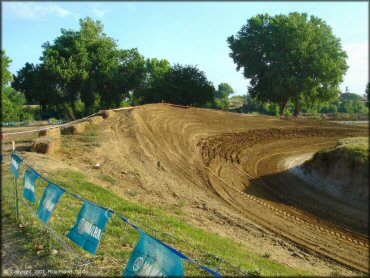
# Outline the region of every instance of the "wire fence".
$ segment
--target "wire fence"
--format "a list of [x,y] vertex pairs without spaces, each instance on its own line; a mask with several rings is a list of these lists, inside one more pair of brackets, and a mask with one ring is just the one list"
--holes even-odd
[[[76,194],[65,189],[65,193],[79,201],[92,203],[111,212],[118,217],[118,219],[136,229],[143,230],[140,226],[149,231],[152,236],[161,240],[170,246],[181,246],[190,256],[184,255],[187,261],[212,275],[222,274],[230,276],[253,276],[258,275],[261,271],[257,266],[252,258],[248,258],[251,264],[255,266],[253,270],[247,271],[216,254],[204,251],[188,241],[177,237],[172,234],[152,226],[137,218],[127,218],[121,213],[110,208],[99,205]],[[37,221],[42,223],[45,229],[52,239],[58,243],[69,255],[73,257],[73,264],[83,273],[87,273],[87,269],[92,274],[100,273],[102,265],[98,266],[94,263],[100,260],[109,261],[109,266],[118,269],[122,268],[122,259],[118,258],[104,252],[104,258],[99,255],[93,259],[87,260],[81,252],[77,251],[54,229],[49,225],[41,221]],[[23,198],[21,198],[23,206],[34,215],[34,217],[38,218],[35,207]],[[43,170],[37,165],[32,166],[22,158],[22,163],[29,169],[39,171]],[[39,174],[40,179],[47,183],[55,183]],[[11,155],[2,155],[1,159],[2,161],[10,159]],[[215,270],[205,266],[205,263],[210,263]],[[131,235],[122,236],[124,239]],[[109,230],[109,224],[106,229]],[[124,228],[121,232],[125,232]]]

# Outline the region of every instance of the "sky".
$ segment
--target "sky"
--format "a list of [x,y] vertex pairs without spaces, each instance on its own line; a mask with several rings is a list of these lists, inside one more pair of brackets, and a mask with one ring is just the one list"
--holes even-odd
[[369,17],[368,13],[369,5],[368,1],[358,2],[212,2],[63,2],[2,2],[2,48],[13,61],[10,68],[11,72],[15,74],[26,62],[39,63],[39,59],[42,54],[42,44],[48,41],[52,42],[60,33],[60,28],[78,30],[79,26],[78,20],[88,16],[103,23],[105,34],[117,40],[120,49],[137,48],[145,58],[156,58],[169,60],[171,64],[196,65],[216,87],[222,82],[230,83],[237,95],[246,94],[249,81],[244,78],[241,71],[236,71],[236,66],[229,56],[230,50],[226,41],[227,37],[236,34],[249,18],[260,13],[267,13],[271,15],[284,14],[297,11],[320,17],[332,28],[334,35],[340,38],[343,49],[347,52],[349,68],[340,87],[343,92],[347,86],[350,92],[363,95],[369,78],[368,54],[369,40]]

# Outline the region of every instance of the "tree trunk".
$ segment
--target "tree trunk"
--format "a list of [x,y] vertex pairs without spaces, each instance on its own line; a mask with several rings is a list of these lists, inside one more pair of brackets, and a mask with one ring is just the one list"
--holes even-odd
[[75,103],[72,99],[70,102],[70,104],[72,111],[72,115],[71,115],[73,120],[76,119],[77,113],[75,105]]
[[62,106],[63,110],[64,110],[64,114],[68,121],[71,120],[73,120],[74,119],[72,114],[71,114],[70,110],[65,102]]
[[92,90],[92,81],[90,80],[85,81],[87,82],[83,88],[82,101],[84,102],[85,106],[85,110],[84,112],[85,116],[91,115],[92,114],[92,110],[94,103],[95,99],[94,98],[94,94]]
[[301,116],[302,114],[302,110],[301,103],[298,101],[295,102],[295,107],[294,116],[297,117]]
[[284,113],[285,107],[287,103],[287,101],[284,101],[284,100],[280,102],[279,105],[279,111],[280,117],[284,117]]

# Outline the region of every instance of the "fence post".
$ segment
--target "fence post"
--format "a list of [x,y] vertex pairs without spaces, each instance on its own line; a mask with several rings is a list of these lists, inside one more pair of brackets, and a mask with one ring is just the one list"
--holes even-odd
[[[15,201],[16,215],[16,219],[18,222],[19,216],[18,199],[18,181],[16,177],[14,177],[15,189]],[[13,153],[15,152],[15,143],[16,142],[12,141],[12,145]]]
[[14,176],[15,188],[15,199],[16,215],[16,219],[18,222],[18,212],[19,214],[18,209],[19,211],[18,206],[18,183],[16,178]]

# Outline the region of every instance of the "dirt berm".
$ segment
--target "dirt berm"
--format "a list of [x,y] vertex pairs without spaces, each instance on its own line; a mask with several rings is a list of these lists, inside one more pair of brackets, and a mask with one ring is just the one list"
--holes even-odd
[[362,160],[355,158],[347,148],[338,146],[338,147],[316,153],[312,159],[304,163],[303,168],[307,177],[315,180],[320,179],[321,183],[317,182],[316,184],[320,184],[322,189],[330,194],[349,202],[361,202],[367,205],[369,196],[369,174],[368,170],[369,164],[368,162],[369,156]]
[[99,124],[100,133],[99,144],[86,150],[84,146],[71,144],[65,156],[75,165],[93,174],[97,171],[92,166],[99,162],[103,173],[119,178],[120,183],[108,187],[119,194],[128,194],[137,201],[181,209],[187,220],[204,228],[235,239],[257,253],[268,253],[271,259],[282,262],[288,265],[305,269],[324,275],[329,275],[338,267],[343,274],[354,275],[354,271],[369,272],[368,209],[340,201],[309,185],[286,169],[283,162],[297,155],[310,154],[322,149],[334,146],[339,138],[368,135],[367,127],[344,126],[323,121],[305,120],[287,120],[266,116],[253,116],[206,109],[178,107],[162,104],[153,104],[115,112],[114,117],[109,118]]

